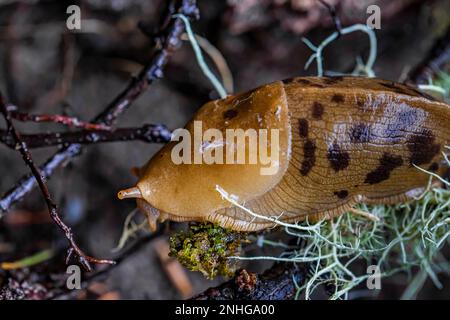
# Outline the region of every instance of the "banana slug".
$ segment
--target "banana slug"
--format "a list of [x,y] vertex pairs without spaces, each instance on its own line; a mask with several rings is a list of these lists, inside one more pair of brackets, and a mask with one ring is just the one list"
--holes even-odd
[[[137,186],[118,192],[118,198],[137,198],[137,206],[147,215],[151,229],[156,227],[156,222],[168,219],[175,221],[209,221],[237,231],[254,231],[273,226],[270,221],[255,218],[223,199],[216,189],[217,184],[255,213],[267,216],[280,216],[280,220],[290,222],[312,219],[331,218],[347,211],[357,203],[387,204],[405,201],[424,192],[430,177],[413,166],[415,165],[441,175],[444,171],[443,150],[450,141],[450,106],[434,99],[407,85],[384,80],[358,77],[299,77],[264,85],[248,92],[209,102],[202,106],[185,128],[193,134],[195,122],[202,121],[202,133],[213,127],[225,133],[227,129],[278,129],[278,149],[272,148],[271,152],[278,152],[277,170],[275,174],[265,175],[259,170],[266,165],[259,161],[254,164],[212,164],[174,163],[171,154],[178,142],[172,141],[166,145],[142,168],[136,171],[139,178]],[[248,157],[258,155],[261,150],[253,151],[247,146],[245,152]],[[220,145],[224,141],[208,141]]]

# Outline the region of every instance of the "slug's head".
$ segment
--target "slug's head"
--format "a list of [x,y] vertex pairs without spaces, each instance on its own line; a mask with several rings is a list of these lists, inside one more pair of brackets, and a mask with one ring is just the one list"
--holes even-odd
[[280,181],[287,169],[290,155],[290,126],[285,93],[281,83],[274,83],[243,94],[209,102],[202,107],[185,127],[174,132],[171,142],[165,146],[138,172],[139,180],[136,186],[119,192],[118,198],[137,198],[138,207],[147,214],[152,228],[156,227],[156,220],[170,219],[176,221],[212,221],[220,224],[231,217],[217,217],[217,211],[232,206],[228,201],[222,198],[216,188],[218,186],[234,196],[241,203],[262,195],[272,188]]

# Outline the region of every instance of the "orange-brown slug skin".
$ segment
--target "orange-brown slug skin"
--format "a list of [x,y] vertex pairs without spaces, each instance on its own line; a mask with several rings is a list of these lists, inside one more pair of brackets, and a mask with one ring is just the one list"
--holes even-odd
[[[278,169],[274,175],[261,175],[261,169],[266,165],[260,161],[255,164],[175,164],[171,157],[173,148],[178,142],[173,141],[162,148],[140,171],[138,186],[122,192],[122,198],[139,193],[138,205],[153,221],[168,219],[178,221],[209,221],[239,231],[254,231],[273,226],[273,222],[255,218],[222,198],[216,190],[217,185],[236,197],[237,201],[253,212],[270,217],[278,216],[281,221],[293,222],[310,219],[330,218],[345,212],[358,203],[393,203],[407,200],[424,192],[430,177],[413,165],[441,174],[446,170],[443,154],[450,142],[450,105],[435,100],[406,85],[384,80],[355,77],[304,77],[275,82],[241,94],[206,103],[185,127],[194,134],[194,121],[202,121],[202,133],[211,128],[219,129],[225,135],[227,129],[266,129],[279,131]],[[260,150],[255,151],[247,146],[245,151],[246,157],[260,156]],[[206,145],[213,142],[226,144],[222,141],[207,141]]]

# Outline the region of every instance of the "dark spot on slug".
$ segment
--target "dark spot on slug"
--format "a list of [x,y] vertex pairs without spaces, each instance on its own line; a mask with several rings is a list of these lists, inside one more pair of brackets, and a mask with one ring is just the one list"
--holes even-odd
[[416,133],[411,136],[407,141],[407,146],[410,153],[410,164],[420,165],[428,163],[439,153],[440,149],[440,145],[435,143],[435,137],[433,133],[427,129],[423,129],[420,133]]
[[302,118],[301,117],[298,121],[299,127],[299,132],[300,136],[305,138],[308,137],[308,121],[306,119]]
[[316,147],[315,142],[309,139],[303,145],[304,158],[301,165],[300,173],[304,176],[306,176],[311,170],[314,167],[316,159],[315,154]]
[[388,154],[389,153],[384,153],[382,157],[379,162],[379,166],[374,170],[368,173],[364,182],[370,184],[374,184],[379,183],[388,179],[389,179],[391,173],[395,168],[399,167],[403,164],[403,160],[401,156],[397,156]]
[[320,103],[315,101],[312,107],[312,115],[315,119],[319,120],[321,119],[324,112],[324,106]]
[[294,78],[294,81],[297,83],[304,85],[309,85],[312,83],[309,80],[300,78]]
[[291,79],[286,79],[281,81],[285,84],[296,83],[305,86],[307,86],[319,88],[325,88],[325,86],[323,84],[311,81],[307,79],[301,78],[289,78]]
[[311,81],[307,79],[301,78],[289,78],[291,79],[286,79],[281,81],[285,84],[289,84],[294,83],[299,84],[305,86],[320,88],[325,88],[325,86],[323,84]]
[[358,109],[360,109],[362,111],[366,111],[366,99],[359,97],[358,97],[356,102]]
[[411,92],[404,87],[402,87],[394,82],[380,82],[379,84],[384,87],[390,89],[390,91],[392,91],[399,94],[410,95],[411,95]]
[[349,192],[346,190],[341,190],[339,191],[335,191],[334,194],[335,195],[340,199],[344,199],[348,196]]
[[359,123],[352,127],[349,134],[350,136],[350,140],[355,143],[367,143],[371,141],[371,127],[363,123]]
[[340,146],[336,143],[334,143],[328,150],[328,152],[327,157],[329,161],[332,168],[337,172],[341,170],[343,170],[348,167],[350,158],[348,152],[341,150]]
[[394,82],[382,81],[380,81],[379,84],[384,87],[386,88],[393,89],[397,89]]
[[235,118],[238,114],[237,110],[233,109],[230,109],[228,110],[223,113],[223,117],[226,119],[230,119]]
[[331,99],[332,102],[339,103],[343,103],[345,101],[345,97],[341,94],[334,94]]
[[344,77],[342,76],[328,76],[330,77],[325,77],[323,78],[323,82],[328,85],[332,85],[344,80]]
[[428,167],[428,171],[435,172],[439,169],[439,167],[438,163],[434,162]]
[[289,84],[297,82],[295,80],[297,79],[293,78],[288,78],[290,79],[286,79],[282,80],[283,85],[284,84]]

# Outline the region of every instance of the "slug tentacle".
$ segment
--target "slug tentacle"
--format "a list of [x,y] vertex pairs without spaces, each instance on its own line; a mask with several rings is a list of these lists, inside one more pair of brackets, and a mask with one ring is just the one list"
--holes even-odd
[[117,195],[120,200],[130,198],[143,198],[140,190],[136,187],[132,187],[132,188],[125,189],[118,192],[118,195]]

